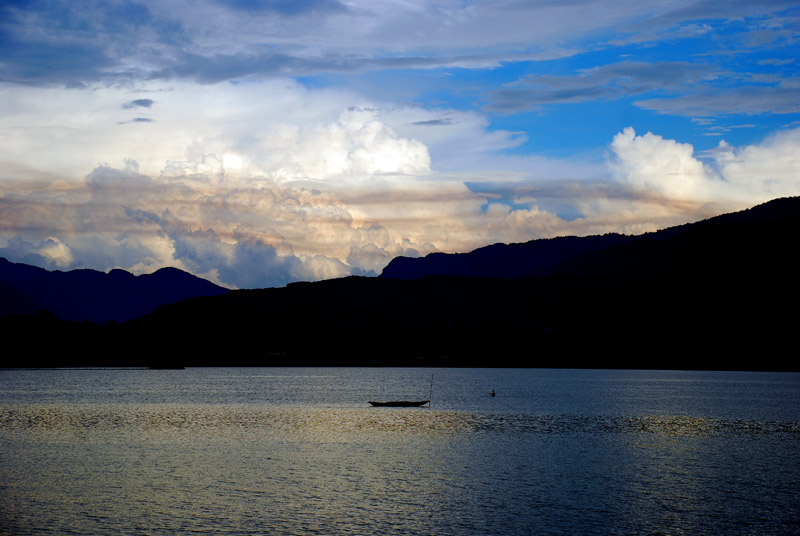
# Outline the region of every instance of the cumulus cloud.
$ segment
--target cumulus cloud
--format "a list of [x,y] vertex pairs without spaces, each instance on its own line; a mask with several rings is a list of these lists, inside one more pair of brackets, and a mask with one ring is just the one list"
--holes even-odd
[[[232,287],[280,286],[292,281],[378,273],[395,255],[423,255],[433,251],[464,251],[497,241],[512,242],[568,234],[582,235],[615,231],[638,233],[718,213],[721,205],[728,209],[743,208],[775,196],[796,194],[800,188],[797,154],[800,143],[800,129],[780,132],[755,145],[736,148],[724,142],[706,155],[695,155],[692,146],[652,134],[637,135],[631,127],[614,136],[609,163],[615,182],[559,181],[550,184],[520,181],[469,186],[453,174],[429,175],[377,174],[364,181],[284,180],[263,175],[228,178],[223,160],[211,154],[193,162],[168,163],[159,175],[147,176],[130,158],[121,166],[100,165],[86,176],[82,184],[28,189],[1,181],[0,207],[5,215],[0,235],[6,238],[0,253],[14,260],[55,268],[86,266],[105,269],[118,266],[143,273],[170,264]],[[567,219],[544,206],[570,205],[577,216]]]
[[707,153],[708,163],[702,161],[695,154],[692,145],[669,140],[648,132],[640,136],[630,127],[616,135],[610,146],[613,156],[609,163],[618,180],[632,187],[641,194],[662,196],[667,199],[698,204],[713,202],[735,208],[742,208],[780,196],[800,195],[800,162],[797,157],[800,146],[800,128],[776,133],[759,143],[739,148],[735,148],[723,140],[717,148]]
[[[516,242],[549,236],[617,231],[640,232],[708,215],[708,203],[721,199],[740,209],[763,196],[788,195],[796,188],[798,133],[788,130],[751,147],[733,147],[723,143],[713,151],[698,156],[691,145],[625,129],[611,142],[608,165],[512,153],[528,139],[524,133],[492,128],[486,115],[473,111],[369,101],[349,91],[312,90],[288,79],[202,86],[144,84],[139,87],[97,87],[89,91],[0,85],[0,253],[14,260],[54,268],[122,268],[141,273],[172,265],[232,287],[280,286],[290,281],[377,273],[396,255],[423,255],[435,251],[465,251],[494,242]],[[154,123],[118,123],[130,118],[131,109],[157,113]],[[120,105],[142,99],[158,102],[158,107]]]
[[720,173],[731,186],[736,189],[736,195],[742,199],[755,199],[764,200],[775,197],[800,194],[800,128],[775,132],[761,143],[739,148],[734,147],[723,141],[712,153]]
[[276,175],[284,179],[308,179],[362,178],[384,174],[424,175],[430,172],[430,157],[427,147],[419,141],[400,137],[378,117],[378,113],[373,108],[350,108],[343,111],[335,123],[303,128],[288,126],[265,132],[262,143],[267,150],[256,161],[263,170],[279,170]]
[[714,179],[713,171],[695,158],[692,145],[665,139],[649,132],[642,136],[637,136],[633,128],[628,127],[614,137],[610,147],[615,157],[611,162],[612,168],[620,180],[640,190],[677,199],[709,199]]
[[[145,176],[137,162],[128,158],[120,168],[105,164],[96,167],[81,183],[45,189],[0,181],[0,206],[5,216],[0,233],[8,245],[1,250],[11,258],[44,266],[109,268],[118,267],[145,273],[163,266],[176,266],[232,287],[279,286],[294,280],[315,280],[352,274],[375,275],[396,255],[423,255],[433,251],[464,251],[504,237],[528,239],[538,226],[557,228],[558,218],[537,210],[511,211],[486,206],[486,195],[468,190],[463,181],[431,174],[423,176],[384,172],[370,159],[354,169],[375,173],[362,180],[284,180],[285,173],[229,178],[222,159],[210,154],[197,161],[169,162],[158,176]],[[378,141],[376,154],[381,155],[381,135],[367,136]],[[387,137],[391,143],[403,138]]]
[[[152,177],[142,174],[137,163],[129,159],[119,168],[104,164],[91,171],[82,183],[48,190],[0,181],[0,206],[4,214],[0,235],[6,239],[0,253],[15,260],[48,267],[71,268],[86,266],[102,269],[121,267],[137,272],[148,272],[163,266],[176,266],[232,287],[281,286],[291,281],[324,279],[352,274],[376,274],[393,256],[413,249],[427,252],[436,248],[430,244],[415,244],[412,238],[403,236],[404,229],[390,229],[378,223],[357,220],[339,199],[339,192],[356,191],[359,182],[335,184],[322,181],[288,181],[262,176],[249,176],[228,180],[221,159],[208,154],[198,161],[169,162],[161,174]],[[414,176],[393,177],[411,191]],[[35,238],[47,232],[45,239]]]

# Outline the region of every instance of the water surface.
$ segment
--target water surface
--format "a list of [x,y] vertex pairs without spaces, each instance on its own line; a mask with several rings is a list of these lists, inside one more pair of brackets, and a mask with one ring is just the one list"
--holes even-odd
[[[11,534],[179,534],[195,532],[226,534],[800,534],[800,375],[761,373],[475,369],[218,368],[177,371],[93,370],[0,371],[0,532]],[[428,399],[434,373],[431,409],[370,408],[367,399]]]

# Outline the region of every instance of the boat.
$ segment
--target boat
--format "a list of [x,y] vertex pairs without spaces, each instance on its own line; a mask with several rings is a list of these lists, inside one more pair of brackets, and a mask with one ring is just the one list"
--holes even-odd
[[368,401],[369,404],[374,407],[421,407],[427,404],[430,409],[430,399],[432,395],[433,377],[434,377],[432,373],[431,379],[431,383],[429,395],[429,400],[413,401],[402,400],[388,401]]
[[387,401],[383,402],[377,401],[368,401],[369,404],[375,407],[420,407],[424,405],[429,404],[430,400],[424,400],[422,401]]

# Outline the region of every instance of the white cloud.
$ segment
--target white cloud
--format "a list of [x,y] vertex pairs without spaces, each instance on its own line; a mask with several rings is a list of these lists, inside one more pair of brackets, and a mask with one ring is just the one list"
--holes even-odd
[[[465,251],[494,242],[517,242],[542,237],[615,231],[641,232],[711,214],[708,205],[719,201],[737,209],[774,196],[797,193],[799,129],[778,134],[755,146],[734,148],[723,143],[703,162],[690,145],[626,129],[611,142],[613,182],[605,169],[595,164],[506,154],[525,138],[518,133],[491,129],[486,117],[476,112],[368,102],[351,92],[307,89],[289,80],[235,84],[147,86],[85,90],[2,87],[6,99],[0,99],[0,142],[0,252],[14,260],[52,267],[124,268],[140,273],[171,265],[234,287],[282,285],[290,281],[379,272],[395,255],[423,255],[433,251]],[[152,123],[125,123],[134,101],[148,102],[134,113],[147,113]]]
[[796,195],[800,194],[800,129],[779,131],[760,143],[736,149],[722,140],[713,154],[721,174],[736,192],[738,198],[752,200],[767,200],[775,197]]
[[694,158],[692,145],[665,139],[649,132],[642,136],[637,136],[633,128],[628,127],[614,137],[611,148],[615,156],[610,165],[619,179],[639,190],[661,195],[675,199],[709,199],[715,179],[712,171],[700,161]]
[[38,249],[37,253],[61,267],[69,266],[74,261],[71,250],[56,237],[47,237]]
[[[148,79],[173,80],[179,78],[214,82],[252,77],[301,76],[323,73],[412,68],[497,66],[505,62],[552,58],[586,48],[586,40],[601,36],[614,42],[621,36],[634,41],[687,38],[710,32],[709,19],[756,18],[758,23],[771,14],[770,25],[755,25],[757,39],[772,41],[785,34],[784,42],[792,42],[792,17],[779,24],[778,12],[792,8],[784,2],[737,2],[732,6],[710,6],[709,2],[682,1],[663,3],[617,0],[565,2],[473,1],[465,3],[458,0],[423,1],[265,2],[227,3],[214,0],[145,0],[135,3],[102,2],[91,9],[63,0],[41,3],[17,3],[6,10],[4,62],[0,66],[0,78],[41,85],[52,83],[91,84],[102,80],[119,83]],[[142,102],[146,97],[132,96],[126,103]]]
[[342,112],[337,121],[305,127],[285,124],[276,128],[266,129],[259,145],[261,155],[252,157],[262,171],[273,177],[286,180],[309,179],[329,180],[334,179],[349,181],[367,178],[374,175],[398,173],[412,175],[422,175],[430,172],[430,157],[424,144],[413,139],[398,137],[393,130],[384,123],[375,109],[350,107]]
[[633,129],[628,127],[614,137],[611,148],[614,154],[610,166],[618,180],[633,187],[642,196],[661,196],[671,201],[697,204],[714,203],[731,208],[742,208],[780,196],[800,195],[800,128],[776,133],[760,143],[738,148],[733,147],[723,140],[717,148],[707,154],[713,159],[710,165],[695,157],[692,145],[665,139],[649,132],[642,136],[637,136]]

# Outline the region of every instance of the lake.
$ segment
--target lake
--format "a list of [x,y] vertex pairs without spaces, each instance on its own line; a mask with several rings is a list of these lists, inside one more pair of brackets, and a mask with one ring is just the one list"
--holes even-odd
[[[774,373],[591,370],[373,368],[192,368],[185,370],[0,370],[0,534],[183,534],[187,533],[296,535],[375,534],[441,535],[614,534],[800,534],[800,373]],[[367,400],[426,399],[432,391],[431,408],[371,408]]]

